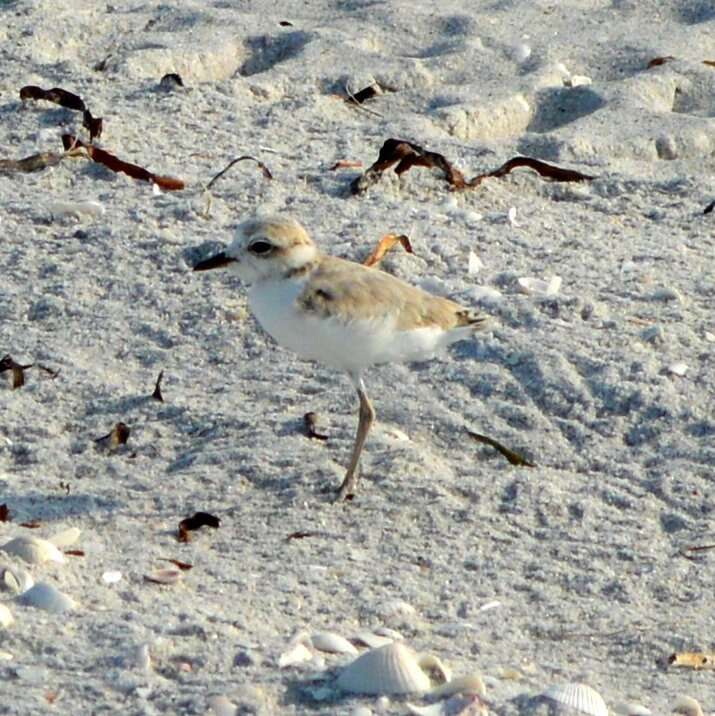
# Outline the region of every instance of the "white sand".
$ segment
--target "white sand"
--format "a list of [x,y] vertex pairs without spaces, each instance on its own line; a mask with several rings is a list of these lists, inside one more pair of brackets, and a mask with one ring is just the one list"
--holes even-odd
[[[715,215],[701,212],[715,196],[715,67],[713,4],[696,0],[596,0],[485,2],[195,2],[95,3],[42,1],[1,4],[0,146],[5,159],[61,149],[60,132],[80,131],[81,115],[45,102],[20,104],[17,90],[27,83],[76,91],[106,124],[100,146],[153,171],[187,180],[188,190],[155,196],[149,186],[78,159],[37,173],[1,176],[0,354],[62,370],[56,381],[32,368],[22,389],[0,389],[0,501],[8,504],[14,521],[0,525],[1,543],[27,531],[17,523],[38,519],[42,537],[76,525],[85,556],[30,570],[80,602],[80,609],[56,616],[7,600],[16,622],[0,634],[3,714],[205,714],[211,695],[224,694],[248,714],[346,714],[375,698],[313,700],[346,657],[282,669],[276,664],[295,630],[333,630],[345,636],[383,625],[399,629],[416,649],[436,654],[458,674],[478,670],[488,677],[492,713],[524,713],[524,699],[559,681],[585,680],[612,705],[630,699],[664,715],[681,692],[715,711],[713,673],[663,668],[672,651],[715,648],[712,552],[693,562],[677,554],[680,547],[712,543],[715,356]],[[341,480],[356,422],[356,401],[345,377],[295,359],[255,327],[240,283],[219,272],[191,274],[191,265],[231,238],[232,226],[258,208],[291,211],[328,251],[361,261],[384,232],[408,233],[417,254],[388,256],[383,268],[476,306],[483,285],[501,296],[483,304],[499,321],[493,332],[428,364],[377,368],[366,377],[380,421],[364,455],[362,489],[354,503],[336,507],[322,491]],[[340,158],[372,163],[387,137],[402,137],[444,154],[472,177],[521,152],[599,176],[591,184],[553,184],[525,170],[458,195],[425,168],[388,176],[361,198],[346,193],[358,170],[327,171]],[[465,427],[490,435],[535,459],[536,469],[517,468],[465,436]],[[269,183],[250,162],[237,165],[215,185],[209,219],[199,190],[229,159],[253,153],[274,171]],[[221,516],[220,530],[202,529],[188,546],[175,541],[177,521],[199,509]],[[397,89],[356,110],[336,97],[347,82],[355,92],[374,78]],[[179,585],[145,584],[141,575],[169,566],[161,557],[195,564]],[[92,443],[121,419],[133,430],[127,448],[108,456]],[[559,296],[543,299],[519,292],[518,277],[563,278]],[[105,215],[60,216],[53,203],[101,202]],[[300,427],[307,410],[318,412],[329,442],[308,441]],[[157,87],[163,73],[180,72],[187,88],[172,92]],[[165,370],[163,405],[148,398],[159,370]],[[647,71],[648,60],[667,54],[678,59]],[[100,579],[107,569],[123,572],[116,585]],[[567,87],[571,75],[590,77],[593,84]],[[468,275],[470,249],[485,267]],[[287,543],[286,536],[300,530],[319,534]],[[667,371],[678,361],[688,365],[683,377]],[[406,713],[396,699],[387,713]],[[515,206],[517,227],[505,218]]]

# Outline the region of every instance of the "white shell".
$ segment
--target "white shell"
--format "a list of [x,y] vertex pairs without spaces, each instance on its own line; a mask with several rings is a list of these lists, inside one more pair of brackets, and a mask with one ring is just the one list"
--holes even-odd
[[372,649],[379,648],[388,644],[392,643],[395,639],[382,635],[379,635],[372,632],[363,631],[355,635],[354,641],[367,646]]
[[543,696],[565,707],[564,714],[583,714],[587,716],[608,716],[608,708],[599,693],[589,686],[581,683],[568,683],[551,686],[544,692]]
[[449,696],[457,694],[482,696],[486,696],[486,688],[483,680],[480,674],[475,673],[449,680],[439,686],[433,688],[430,692],[430,697],[438,697]]
[[0,628],[5,628],[11,625],[15,621],[12,614],[7,606],[1,603],[0,604]]
[[309,649],[302,643],[295,643],[287,650],[280,655],[278,661],[278,667],[283,668],[311,660],[314,656]]
[[562,280],[561,277],[555,276],[548,281],[532,277],[523,277],[518,279],[517,283],[521,291],[527,294],[543,296],[553,296],[557,295],[561,287]]
[[574,88],[574,87],[590,85],[592,84],[592,80],[590,77],[582,75],[572,75],[565,80],[564,84],[567,86]]
[[686,363],[682,362],[677,362],[668,366],[668,370],[671,374],[682,377],[687,373],[688,367]]
[[211,713],[217,716],[236,716],[238,713],[238,707],[231,702],[225,695],[219,695],[209,698],[208,703]]
[[702,708],[697,700],[688,696],[680,696],[671,708],[673,713],[680,714],[684,716],[703,716]]
[[38,564],[50,561],[61,563],[65,562],[64,554],[50,541],[29,536],[20,536],[3,545],[0,549],[25,561],[32,564]]
[[526,44],[520,43],[515,45],[512,49],[512,56],[514,60],[518,63],[523,63],[531,56],[532,52],[531,48]]
[[613,706],[612,711],[619,716],[652,716],[652,712],[646,707],[636,703],[624,702],[619,702]]
[[68,547],[74,544],[78,541],[81,534],[81,530],[75,527],[71,527],[56,534],[50,537],[49,541],[57,547],[62,548]]
[[109,584],[114,584],[119,582],[122,578],[122,573],[117,570],[108,570],[103,573],[101,578],[104,583]]
[[511,207],[507,213],[507,219],[510,225],[514,228],[519,228],[520,224],[516,219],[517,210],[516,207]]
[[351,693],[375,695],[423,693],[431,688],[430,679],[420,665],[420,660],[403,642],[395,642],[364,653],[345,668],[337,679],[337,686],[344,691]]
[[354,708],[350,716],[373,716],[373,711],[368,707],[363,705],[359,705]]
[[468,259],[468,271],[469,275],[474,275],[478,273],[484,266],[484,264],[474,251],[470,251]]
[[355,656],[359,655],[357,649],[345,638],[338,634],[331,632],[318,632],[311,635],[311,640],[312,646],[316,649],[329,653],[337,653],[350,654]]
[[481,606],[478,610],[480,612],[491,610],[502,606],[501,602],[497,600],[493,600],[488,602],[487,602]]
[[39,582],[17,598],[18,602],[54,613],[60,613],[77,607],[77,603],[72,599],[48,583]]
[[0,661],[10,661],[14,658],[12,654],[9,652],[4,651],[0,651]]
[[26,570],[20,567],[12,566],[0,567],[0,590],[7,590],[19,594],[34,586],[34,580],[31,574]]

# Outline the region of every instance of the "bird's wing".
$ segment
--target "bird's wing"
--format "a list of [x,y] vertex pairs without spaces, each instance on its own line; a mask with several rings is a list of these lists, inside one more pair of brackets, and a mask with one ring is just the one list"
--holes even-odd
[[486,323],[486,316],[478,312],[465,308],[450,300],[432,295],[376,268],[368,268],[356,263],[333,257],[323,257],[319,267],[313,271],[309,280],[297,300],[301,310],[323,317],[335,318],[347,322],[354,320],[371,320],[392,318],[398,331],[422,327],[437,327],[447,330],[458,327],[473,326],[476,331]]

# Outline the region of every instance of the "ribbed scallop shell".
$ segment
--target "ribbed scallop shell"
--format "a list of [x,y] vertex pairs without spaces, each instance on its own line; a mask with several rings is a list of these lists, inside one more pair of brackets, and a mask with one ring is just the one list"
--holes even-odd
[[399,641],[371,650],[359,657],[345,668],[337,679],[337,686],[345,692],[373,695],[390,695],[422,693],[432,688],[430,679],[420,666],[418,657],[406,646]]
[[602,697],[590,686],[579,683],[568,683],[551,686],[542,695],[557,704],[561,709],[556,712],[561,716],[608,716],[608,709]]
[[37,564],[49,561],[60,563],[65,563],[65,558],[61,551],[50,541],[39,538],[27,536],[22,536],[14,539],[0,547],[0,550],[24,560],[29,563]]
[[20,603],[54,613],[61,613],[77,606],[75,601],[48,583],[41,582],[36,584],[17,598]]

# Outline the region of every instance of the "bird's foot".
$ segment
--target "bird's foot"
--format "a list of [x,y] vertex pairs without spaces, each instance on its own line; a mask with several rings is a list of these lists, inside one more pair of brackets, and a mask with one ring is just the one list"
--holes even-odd
[[336,492],[336,502],[340,502],[352,500],[354,498],[355,490],[357,483],[357,478],[353,476],[348,476],[343,482]]

